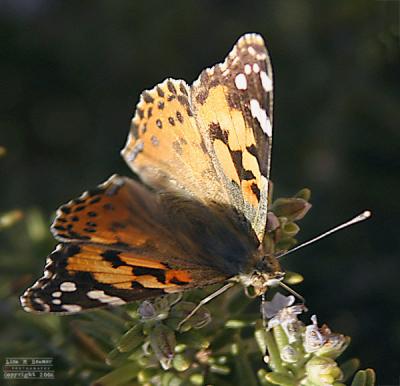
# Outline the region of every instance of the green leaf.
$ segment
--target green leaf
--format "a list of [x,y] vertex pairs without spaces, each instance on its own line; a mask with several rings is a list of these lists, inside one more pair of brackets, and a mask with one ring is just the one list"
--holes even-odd
[[131,351],[142,345],[145,338],[145,337],[142,330],[142,324],[138,323],[134,326],[124,334],[118,342],[116,348],[121,352],[126,352]]
[[272,370],[280,373],[284,374],[288,371],[283,367],[282,361],[280,357],[280,353],[278,347],[274,338],[271,332],[269,331],[265,331],[265,335],[266,343],[268,349],[268,353],[269,359],[268,363]]
[[286,386],[296,386],[299,382],[293,378],[290,377],[281,373],[275,372],[273,373],[268,373],[265,375],[265,379],[273,384],[277,385]]
[[354,358],[343,363],[340,367],[343,373],[343,382],[347,382],[359,368],[360,366],[360,362],[358,359]]
[[296,193],[294,197],[302,199],[308,202],[311,198],[311,190],[307,188],[304,188],[302,189]]
[[367,370],[361,370],[357,372],[355,376],[351,385],[352,386],[374,386],[376,381],[376,378],[374,370],[370,369],[365,369]]
[[136,363],[129,363],[124,365],[102,377],[96,380],[91,386],[117,386],[122,384],[135,378],[137,375],[140,369]]

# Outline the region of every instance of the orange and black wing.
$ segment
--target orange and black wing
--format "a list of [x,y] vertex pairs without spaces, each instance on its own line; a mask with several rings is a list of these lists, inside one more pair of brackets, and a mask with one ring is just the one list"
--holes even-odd
[[175,210],[168,201],[177,202],[179,211],[180,201],[161,196],[148,190],[145,186],[133,180],[117,176],[113,176],[104,184],[61,207],[52,226],[53,235],[61,242],[54,251],[48,256],[43,276],[20,297],[26,311],[70,313],[106,305],[120,305],[132,301],[185,290],[225,280],[231,273],[222,266],[213,265],[212,259],[219,256],[214,252],[195,245],[186,234],[187,228],[182,221],[174,227],[170,212]]
[[260,241],[264,238],[268,201],[268,185],[272,138],[272,70],[267,51],[262,38],[255,34],[245,34],[235,45],[223,63],[203,71],[191,87],[185,81],[168,79],[151,90],[143,92],[133,120],[128,140],[122,154],[126,162],[145,182],[158,189],[177,189],[205,203],[215,202],[231,206],[246,217]]

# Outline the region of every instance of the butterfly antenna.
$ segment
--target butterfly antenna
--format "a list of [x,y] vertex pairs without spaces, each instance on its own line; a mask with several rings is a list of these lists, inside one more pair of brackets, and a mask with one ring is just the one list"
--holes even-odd
[[371,211],[367,210],[362,213],[356,216],[350,220],[342,224],[331,229],[316,237],[297,246],[285,252],[276,255],[276,258],[280,258],[296,251],[321,239],[342,229],[367,219],[371,216]]

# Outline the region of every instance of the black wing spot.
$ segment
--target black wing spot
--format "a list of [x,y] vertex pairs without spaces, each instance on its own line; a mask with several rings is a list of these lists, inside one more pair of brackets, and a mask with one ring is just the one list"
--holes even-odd
[[164,97],[165,94],[164,93],[162,89],[158,86],[157,85],[156,90],[157,92],[159,97]]
[[68,230],[68,234],[71,238],[79,240],[90,240],[91,238],[92,237],[82,235],[74,231],[70,230],[69,232]]
[[143,95],[143,99],[144,99],[146,103],[152,103],[154,102],[154,98],[146,91],[144,91],[142,95]]
[[106,250],[106,251],[101,254],[101,255],[106,261],[111,263],[113,268],[117,268],[121,266],[126,265],[120,258],[119,255],[121,253],[120,251],[112,250]]
[[75,255],[81,252],[81,247],[77,245],[68,245],[64,247],[66,248],[64,249],[67,256],[68,257],[74,256]]
[[177,94],[176,88],[175,88],[174,84],[170,81],[168,81],[167,84],[168,90],[173,94]]
[[217,139],[222,141],[223,143],[228,144],[228,132],[224,130],[222,130],[219,124],[220,123],[216,123],[212,122],[209,126],[210,134],[212,140],[213,140]]
[[182,125],[184,120],[182,114],[178,111],[176,112],[176,116],[178,120]]
[[248,170],[245,170],[243,176],[241,177],[245,180],[251,180],[255,179],[255,176],[252,171]]
[[60,208],[61,212],[63,212],[65,214],[70,214],[71,212],[71,211],[70,207],[65,206],[61,206]]
[[172,284],[180,285],[184,285],[189,284],[189,282],[183,281],[180,280],[175,277],[173,277],[169,282]]
[[144,289],[145,287],[140,283],[136,281],[132,281],[131,284],[131,288],[134,289]]
[[89,204],[94,204],[98,203],[101,199],[101,197],[97,197],[95,198],[90,201],[89,200]]
[[84,228],[83,230],[86,232],[91,233],[95,233],[96,231],[96,229],[90,228]]
[[256,196],[258,201],[260,200],[260,190],[256,183],[252,183],[250,187],[251,187],[251,189]]
[[149,275],[155,277],[156,277],[159,282],[164,284],[166,283],[166,279],[165,272],[163,269],[152,268],[140,267],[135,267],[132,269],[132,273],[136,276],[142,276]]

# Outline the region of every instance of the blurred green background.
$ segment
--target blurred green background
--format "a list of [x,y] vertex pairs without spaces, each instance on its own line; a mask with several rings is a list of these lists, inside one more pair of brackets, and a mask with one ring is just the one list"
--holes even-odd
[[[238,37],[245,32],[259,32],[265,37],[273,62],[275,82],[274,139],[272,175],[275,197],[293,194],[302,187],[309,187],[313,194],[313,209],[303,222],[299,240],[305,240],[368,208],[375,214],[372,219],[290,256],[284,263],[285,267],[302,273],[306,280],[298,289],[306,298],[309,309],[334,330],[352,336],[350,355],[360,357],[363,367],[376,368],[379,385],[398,385],[400,374],[399,218],[400,86],[399,82],[400,6],[398,1],[308,1],[304,0],[258,1],[86,1],[10,0],[0,2],[0,44],[1,90],[0,145],[8,151],[0,159],[0,214],[15,209],[23,210],[24,218],[11,227],[0,229],[0,329],[0,357],[32,354],[33,341],[42,342],[40,355],[54,355],[54,337],[36,332],[43,329],[41,319],[23,314],[16,298],[41,273],[45,257],[54,244],[47,230],[51,217],[58,206],[108,178],[113,173],[132,175],[118,154],[125,142],[131,117],[140,92],[171,76],[192,82],[202,69],[222,60]],[[52,329],[57,331],[57,323],[52,319]]]

